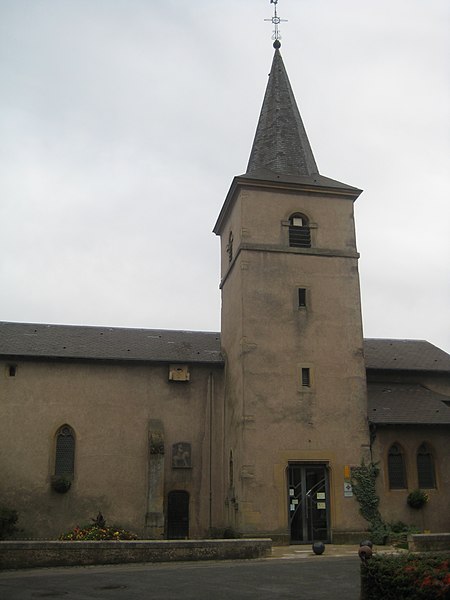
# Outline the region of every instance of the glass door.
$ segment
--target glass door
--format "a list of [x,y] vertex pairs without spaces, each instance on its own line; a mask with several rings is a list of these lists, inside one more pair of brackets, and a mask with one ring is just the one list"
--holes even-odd
[[295,463],[289,463],[288,468],[288,508],[291,543],[307,543],[317,541],[329,541],[329,508],[328,475],[326,465]]

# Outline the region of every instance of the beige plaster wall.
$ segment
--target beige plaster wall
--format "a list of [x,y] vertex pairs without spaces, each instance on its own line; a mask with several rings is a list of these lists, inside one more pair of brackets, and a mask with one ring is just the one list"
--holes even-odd
[[[434,533],[450,532],[450,460],[449,427],[441,426],[396,426],[378,426],[373,450],[375,462],[379,462],[380,472],[377,489],[380,496],[380,511],[384,520],[391,522],[402,521],[409,525],[414,525],[421,529],[429,530]],[[407,505],[406,500],[409,493],[418,488],[416,457],[417,450],[424,441],[432,448],[435,461],[436,479],[436,489],[429,489],[425,490],[429,496],[429,502],[423,509],[417,510],[411,508]],[[390,446],[394,443],[400,444],[404,453],[407,483],[407,489],[401,490],[390,490],[388,476],[387,457]]]
[[[148,425],[150,418],[163,421],[165,432],[165,498],[171,489],[187,490],[190,495],[190,537],[203,537],[209,526],[209,490],[213,489],[212,506],[212,526],[222,523],[223,425],[223,373],[221,368],[190,365],[191,379],[188,383],[168,382],[168,365],[105,364],[17,361],[17,377],[6,377],[6,364],[0,364],[0,473],[0,502],[17,510],[20,516],[19,525],[28,536],[53,537],[78,524],[86,523],[100,511],[110,524],[117,523],[142,535],[146,517],[148,482]],[[50,482],[54,469],[55,432],[64,424],[70,424],[76,435],[75,474],[71,489],[63,496],[51,490]],[[192,469],[182,470],[171,469],[171,444],[182,441],[192,445]]]

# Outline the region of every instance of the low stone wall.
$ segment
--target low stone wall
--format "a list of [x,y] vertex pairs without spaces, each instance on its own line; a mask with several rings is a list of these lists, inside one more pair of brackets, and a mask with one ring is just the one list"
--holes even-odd
[[234,539],[232,540],[186,540],[174,541],[170,540],[154,541],[35,541],[0,541],[0,569],[13,569],[43,567],[154,562],[242,559],[259,558],[271,555],[272,539]]
[[424,552],[433,551],[450,550],[450,533],[431,533],[429,534],[412,534],[408,535],[408,550],[415,552]]

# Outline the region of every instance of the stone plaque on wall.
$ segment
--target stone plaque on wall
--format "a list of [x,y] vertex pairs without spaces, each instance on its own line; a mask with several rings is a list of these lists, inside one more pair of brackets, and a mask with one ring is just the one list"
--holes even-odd
[[192,464],[191,461],[191,444],[184,442],[179,442],[172,445],[172,468],[191,468]]

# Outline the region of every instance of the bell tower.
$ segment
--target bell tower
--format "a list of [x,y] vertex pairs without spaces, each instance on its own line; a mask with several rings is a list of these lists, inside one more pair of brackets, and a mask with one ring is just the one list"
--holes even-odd
[[367,451],[366,389],[358,266],[353,205],[362,190],[320,175],[280,53],[280,42],[276,38],[272,65],[246,173],[234,178],[213,231],[221,238],[222,347],[226,362],[225,417],[225,456],[230,458],[227,504],[230,525],[247,534],[266,534],[284,541],[338,540],[339,533],[364,528],[349,486],[343,495],[350,464],[359,464]]

